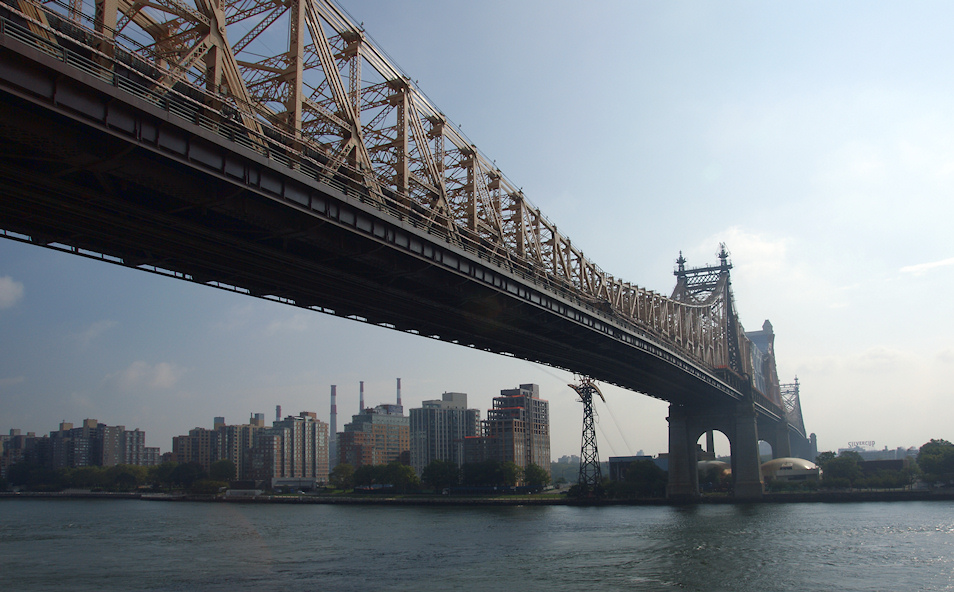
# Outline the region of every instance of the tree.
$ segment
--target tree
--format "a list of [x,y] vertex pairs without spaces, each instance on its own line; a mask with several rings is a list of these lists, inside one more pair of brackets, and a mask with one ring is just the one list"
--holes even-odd
[[463,484],[467,486],[513,486],[522,478],[523,472],[513,461],[502,462],[489,460],[478,463],[465,463],[461,470]]
[[941,480],[946,481],[954,478],[954,444],[942,439],[933,439],[920,447],[917,462],[920,469],[934,480]]
[[826,463],[823,475],[823,485],[830,487],[853,487],[859,485],[863,478],[863,471],[859,463],[860,455],[850,451],[843,451],[838,457],[830,460]]
[[434,460],[426,466],[422,472],[421,480],[425,485],[434,489],[435,493],[439,492],[448,487],[454,486],[458,484],[460,479],[460,470],[454,462],[443,460]]
[[497,477],[495,485],[514,486],[523,478],[523,470],[512,461],[507,461],[499,464],[499,466],[496,472]]
[[113,491],[131,491],[137,488],[138,486],[147,482],[149,473],[146,467],[134,465],[114,465],[105,470],[105,477],[104,481],[106,489]]
[[106,476],[101,467],[89,466],[73,468],[69,473],[70,485],[77,488],[87,489],[107,487]]
[[189,489],[190,493],[194,494],[211,495],[218,494],[223,488],[228,486],[228,482],[209,479],[199,479],[193,483]]
[[69,469],[63,469],[55,470],[37,463],[21,461],[8,468],[7,477],[11,485],[19,486],[31,491],[60,491],[69,485]]
[[383,472],[383,482],[393,485],[398,493],[405,493],[410,490],[418,490],[420,482],[412,467],[395,461],[385,466]]
[[625,492],[636,497],[664,497],[667,483],[667,473],[650,460],[633,461],[624,473],[623,481]]
[[215,481],[220,481],[227,482],[235,479],[237,470],[234,461],[227,459],[222,459],[211,463],[209,471],[209,478]]
[[333,488],[339,490],[352,489],[354,486],[354,477],[355,469],[350,463],[340,463],[334,467],[329,475],[329,482]]
[[149,468],[149,479],[155,487],[160,487],[162,486],[171,487],[172,483],[172,475],[178,463],[171,461],[167,461]]
[[191,487],[195,482],[206,477],[206,473],[203,467],[197,462],[180,463],[174,467],[169,476],[169,481],[174,484],[182,488],[187,489]]
[[386,479],[383,473],[383,466],[379,465],[360,465],[354,472],[354,486],[370,486],[376,484],[383,484]]
[[527,485],[534,488],[541,489],[548,485],[550,482],[550,476],[541,466],[531,463],[524,468],[524,480]]
[[816,456],[815,463],[818,466],[824,471],[826,470],[825,468],[830,461],[838,457],[834,452],[830,451],[826,451],[821,453]]

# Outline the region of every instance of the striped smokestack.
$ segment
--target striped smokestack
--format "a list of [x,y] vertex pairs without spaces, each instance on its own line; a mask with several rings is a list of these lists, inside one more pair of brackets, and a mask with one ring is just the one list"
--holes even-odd
[[400,406],[402,405],[401,394],[401,378],[397,378],[397,405]]
[[330,436],[332,441],[335,441],[337,432],[336,428],[337,420],[336,395],[336,385],[331,385],[330,417],[330,426],[331,432]]
[[360,388],[359,403],[359,413],[363,413],[365,408],[364,401],[364,381],[360,381],[359,384]]
[[330,434],[328,450],[329,462],[329,469],[334,468],[338,463],[337,438],[336,440],[337,430],[337,417],[336,394],[336,385],[331,385],[330,406]]

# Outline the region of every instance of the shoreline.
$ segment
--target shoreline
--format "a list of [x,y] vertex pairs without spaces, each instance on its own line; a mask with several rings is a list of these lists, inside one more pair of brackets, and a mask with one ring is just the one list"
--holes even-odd
[[404,496],[400,497],[313,495],[263,495],[252,497],[233,497],[185,494],[165,494],[130,492],[102,492],[80,491],[54,492],[0,492],[0,499],[112,499],[177,502],[260,504],[298,504],[432,506],[609,506],[687,506],[709,504],[845,503],[872,502],[935,501],[954,501],[954,490],[948,491],[857,491],[778,493],[768,493],[757,499],[738,499],[726,496],[705,496],[698,498],[676,499],[582,500],[548,497],[511,497]]

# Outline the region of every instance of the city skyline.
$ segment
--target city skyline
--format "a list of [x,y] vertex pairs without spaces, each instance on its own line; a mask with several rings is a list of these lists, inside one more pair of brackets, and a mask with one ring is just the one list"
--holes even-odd
[[[744,326],[753,331],[769,318],[775,328],[779,378],[785,383],[799,377],[806,428],[818,434],[820,450],[835,450],[851,441],[872,440],[892,446],[918,446],[931,438],[951,438],[943,409],[950,398],[954,354],[949,335],[954,313],[935,301],[954,284],[954,252],[946,237],[954,182],[954,119],[948,107],[954,67],[946,58],[951,7],[943,3],[800,5],[606,3],[585,9],[566,3],[489,3],[479,12],[455,2],[347,2],[341,3],[380,46],[588,257],[610,273],[664,294],[671,293],[673,263],[681,250],[692,266],[714,263],[719,241],[732,251],[734,297]],[[186,430],[184,416],[206,423],[223,414],[233,422],[280,405],[291,412],[314,411],[327,420],[331,384],[337,384],[340,416],[357,407],[357,381],[365,380],[368,405],[393,400],[393,378],[403,377],[406,407],[451,391],[468,393],[473,406],[485,410],[498,390],[537,383],[551,407],[552,458],[578,453],[582,411],[566,372],[3,240],[0,249],[0,430],[45,431],[51,410],[75,421],[91,416],[109,424],[137,425],[162,445]],[[598,406],[600,457],[667,450],[666,403],[603,384],[609,407]]]

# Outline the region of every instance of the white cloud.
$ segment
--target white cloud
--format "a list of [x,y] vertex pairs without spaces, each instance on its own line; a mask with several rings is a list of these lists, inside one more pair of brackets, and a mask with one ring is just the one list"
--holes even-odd
[[942,260],[933,262],[917,264],[903,267],[900,271],[903,273],[910,273],[916,276],[922,275],[933,269],[954,265],[954,257]]
[[8,276],[2,276],[0,279],[0,310],[14,306],[17,302],[21,300],[24,294],[24,288],[23,284],[14,280]]
[[163,362],[151,365],[143,361],[136,361],[122,371],[106,376],[105,383],[119,390],[128,391],[140,389],[160,390],[173,388],[184,374],[186,370],[171,363]]
[[[748,232],[737,226],[733,226],[707,239],[694,250],[701,254],[713,250],[713,246],[724,243],[729,251],[735,268],[754,277],[767,273],[778,273],[786,270],[788,249],[791,239],[784,237],[772,239],[761,234]],[[705,260],[715,262],[715,250],[711,255],[703,256]]]

